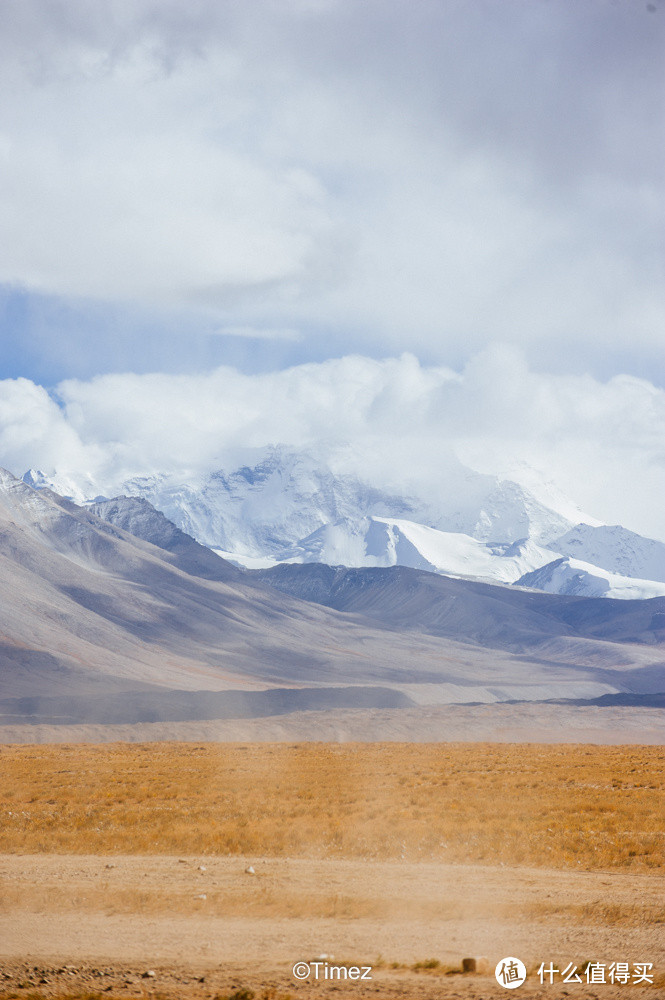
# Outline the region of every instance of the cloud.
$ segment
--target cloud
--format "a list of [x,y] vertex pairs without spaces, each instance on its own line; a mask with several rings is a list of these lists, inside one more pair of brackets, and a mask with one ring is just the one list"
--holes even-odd
[[258,96],[243,78],[240,56],[213,44],[214,53],[199,54],[196,40],[174,39],[181,19],[171,4],[160,13],[149,4],[110,3],[105,15],[83,4],[55,5],[41,23],[44,4],[3,4],[4,20],[23,22],[24,35],[14,39],[3,76],[15,95],[12,106],[5,110],[3,185],[0,218],[11,243],[0,256],[0,274],[5,281],[51,294],[178,305],[189,302],[225,306],[249,295],[293,295],[331,226],[323,188],[305,167],[292,163],[270,161],[247,145],[246,118],[256,113]]
[[622,374],[603,382],[590,376],[556,375],[534,371],[516,348],[495,346],[472,357],[462,370],[422,365],[412,354],[378,361],[358,354],[261,375],[245,375],[227,366],[203,375],[107,375],[87,381],[69,380],[58,385],[54,398],[27,380],[0,382],[0,462],[19,474],[31,466],[80,480],[89,475],[98,491],[113,496],[128,477],[161,473],[195,482],[211,471],[252,459],[250,450],[281,443],[320,452],[339,472],[351,471],[375,484],[400,490],[423,489],[431,496],[446,497],[448,470],[458,460],[481,472],[517,479],[536,491],[545,502],[551,489],[563,491],[588,514],[665,540],[662,499],[665,489],[665,391],[644,380]]
[[19,469],[23,472],[26,457],[34,467],[52,467],[55,461],[61,466],[79,471],[92,461],[97,467],[98,449],[93,442],[86,449],[66,417],[44,388],[24,378],[0,381],[0,450],[2,465],[10,470]]
[[[602,368],[607,352],[651,358],[660,351],[664,304],[659,273],[662,193],[660,66],[665,9],[650,16],[641,5],[537,0],[525,3],[465,2],[404,4],[395,0],[292,0],[285,2],[110,0],[100,6],[77,0],[6,0],[0,7],[0,86],[11,99],[0,108],[0,282],[73,302],[91,300],[188,311],[210,329],[299,329],[313,354],[354,349],[377,355],[411,350],[426,358],[458,365],[493,340],[511,341],[548,367]],[[186,355],[191,320],[183,323],[182,356]]]

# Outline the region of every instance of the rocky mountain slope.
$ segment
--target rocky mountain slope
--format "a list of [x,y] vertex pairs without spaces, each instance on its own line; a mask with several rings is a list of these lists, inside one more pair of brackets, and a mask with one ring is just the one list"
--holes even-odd
[[[285,593],[344,612],[360,614],[404,630],[418,631],[524,655],[557,655],[574,639],[578,657],[584,658],[584,645],[589,641],[588,654],[592,656],[595,641],[665,647],[665,597],[648,600],[604,600],[535,593],[471,581],[456,580],[403,567],[391,569],[352,569],[291,564],[260,571],[250,571],[250,576]],[[649,688],[654,680],[657,691],[665,688],[665,662],[662,676],[647,670]]]

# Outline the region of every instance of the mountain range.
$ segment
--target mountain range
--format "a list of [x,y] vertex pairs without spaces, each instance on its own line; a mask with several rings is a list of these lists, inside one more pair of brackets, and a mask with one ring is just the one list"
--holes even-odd
[[[403,566],[445,575],[538,589],[551,593],[626,599],[644,599],[665,595],[665,544],[618,526],[608,526],[585,514],[550,488],[546,492],[549,506],[523,485],[472,471],[448,456],[445,466],[445,489],[386,488],[335,468],[335,463],[310,451],[277,446],[251,450],[213,473],[190,478],[162,473],[125,479],[111,485],[119,494],[146,499],[183,531],[239,567],[263,569],[282,563],[319,563],[356,568]],[[51,488],[83,504],[106,502],[102,492],[109,484],[30,470],[22,477],[29,486]]]
[[444,576],[408,566],[339,568],[318,564],[286,564],[253,571],[237,568],[167,519],[144,498],[125,497],[79,505],[47,488],[35,489],[4,470],[0,474],[0,604],[3,624],[0,648],[0,712],[3,722],[99,723],[258,716],[337,708],[371,711],[433,705],[561,700],[655,705],[662,699],[665,632],[665,598],[622,600],[561,595]]

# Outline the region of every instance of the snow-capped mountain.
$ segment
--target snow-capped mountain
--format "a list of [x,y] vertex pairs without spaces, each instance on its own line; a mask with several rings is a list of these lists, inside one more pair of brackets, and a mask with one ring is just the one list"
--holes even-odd
[[[629,596],[665,594],[665,545],[619,527],[604,526],[579,512],[580,524],[573,523],[574,505],[557,495],[550,508],[519,483],[480,474],[447,457],[438,477],[446,486],[435,490],[378,486],[310,451],[278,446],[249,450],[212,473],[187,479],[163,473],[121,481],[116,492],[146,500],[182,530],[230,561],[248,568],[267,568],[281,562],[318,563],[356,567],[384,567],[400,565],[456,576],[596,596]],[[113,514],[98,482],[61,475],[50,477],[30,469],[23,479],[33,487],[50,487],[80,502],[95,503],[94,511],[130,530],[130,521],[147,517],[139,508]],[[138,524],[136,533],[166,530],[156,525]]]
[[[463,533],[482,541],[514,542],[529,537],[543,545],[570,530],[575,522],[541,503],[517,483],[474,472],[447,457],[445,467],[445,488],[425,495],[412,489],[379,487],[345,471],[334,469],[327,461],[310,451],[278,446],[245,450],[244,460],[206,475],[183,481],[181,477],[163,474],[135,477],[111,484],[115,495],[143,496],[181,528],[204,544],[243,556],[258,557],[275,556],[324,525],[376,516],[407,520],[447,532]],[[94,483],[88,478],[79,482],[64,474],[49,476],[29,469],[23,480],[36,488],[47,486],[79,503],[108,497],[109,484]]]
[[387,514],[395,516],[426,516],[422,502],[381,491],[351,476],[335,476],[327,466],[307,453],[274,448],[259,454],[252,465],[244,464],[232,470],[219,469],[195,485],[175,483],[163,477],[138,478],[125,482],[124,489],[127,493],[143,496],[183,529],[205,544],[229,552],[242,564],[244,557],[279,558],[284,549],[295,544],[325,524],[375,514]]
[[516,581],[518,585],[557,594],[592,597],[604,597],[629,600],[643,600],[665,595],[665,584],[659,581],[636,578],[609,572],[595,565],[575,559],[562,557],[540,568],[526,574]]
[[[123,723],[261,717],[335,708],[394,709],[479,702],[617,699],[618,704],[657,704],[662,686],[661,666],[665,600],[605,603],[456,579],[404,567],[347,569],[319,565],[284,565],[256,573],[237,571],[168,522],[142,498],[123,498],[81,506],[50,491],[38,491],[0,469],[0,600],[3,629],[0,678],[0,717],[54,725]],[[394,739],[402,730],[390,723],[386,738]]]
[[319,562],[332,565],[386,567],[398,565],[461,577],[468,577],[503,583],[513,583],[525,573],[550,561],[553,555],[552,551],[527,539],[515,542],[484,542],[460,532],[446,532],[407,520],[378,517],[342,521],[324,525],[294,546],[283,551],[275,562]]
[[562,554],[602,568],[614,574],[630,577],[639,577],[649,580],[665,581],[665,544],[656,540],[645,538],[620,526],[579,524],[556,541],[556,547]]

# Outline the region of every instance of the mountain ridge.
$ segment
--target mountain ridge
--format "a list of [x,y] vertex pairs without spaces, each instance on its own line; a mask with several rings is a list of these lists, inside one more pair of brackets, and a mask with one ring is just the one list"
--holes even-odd
[[[189,480],[162,473],[125,479],[120,486],[125,505],[130,495],[149,502],[184,533],[238,567],[264,569],[280,563],[322,563],[355,567],[403,565],[448,575],[539,588],[547,591],[625,599],[665,595],[665,545],[618,526],[606,526],[591,517],[576,525],[569,519],[574,506],[560,497],[549,508],[519,483],[473,472],[448,456],[446,460],[447,486],[445,493],[427,496],[408,489],[381,488],[347,471],[336,471],[334,461],[311,451],[280,446],[246,450],[227,466]],[[100,514],[122,498],[104,498],[88,475],[77,484],[66,474],[59,479],[75,497]],[[35,487],[58,487],[58,479],[29,469],[23,479]],[[127,525],[140,514],[117,511],[118,523]]]
[[[206,702],[182,693],[217,691],[219,711],[258,711],[239,691],[266,692],[259,711],[283,711],[290,705],[353,705],[354,689],[371,689],[376,705],[431,704],[548,700],[556,695],[572,699],[653,693],[662,681],[662,646],[659,614],[665,622],[664,603],[634,602],[590,601],[451,579],[402,567],[347,571],[347,594],[353,593],[353,603],[335,608],[280,591],[250,573],[220,562],[225,579],[209,578],[210,560],[219,558],[185,537],[142,501],[97,502],[105,515],[118,517],[161,542],[162,548],[45,489],[37,491],[5,472],[0,477],[0,588],[4,638],[0,648],[0,713],[7,717],[36,710],[63,718],[61,695],[75,702],[80,717],[104,718],[103,699],[113,699],[115,716],[135,717],[134,702],[152,719],[164,712],[184,713]],[[282,567],[281,571],[336,574],[336,570],[311,564]],[[544,606],[555,605],[568,611],[557,619],[541,613]]]

